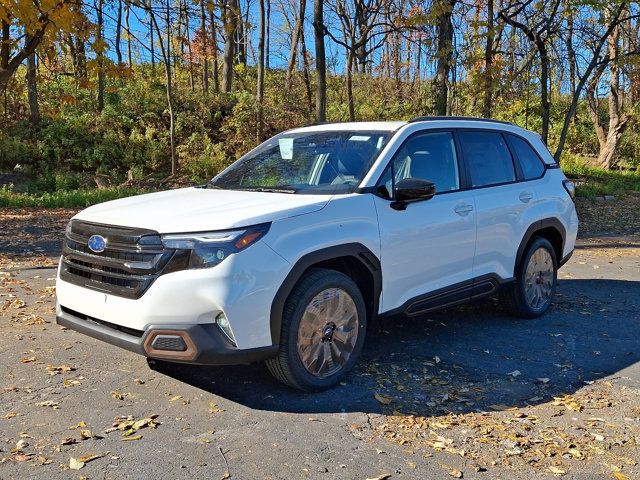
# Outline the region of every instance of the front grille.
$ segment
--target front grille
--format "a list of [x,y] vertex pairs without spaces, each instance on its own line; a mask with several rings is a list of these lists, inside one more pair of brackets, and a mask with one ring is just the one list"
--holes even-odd
[[[159,233],[152,230],[105,225],[75,220],[74,219],[67,230],[63,247],[61,275],[61,279],[77,285],[112,294],[129,298],[140,298],[160,274],[174,255],[174,250],[164,248]],[[100,235],[106,239],[106,249],[102,252],[96,253],[88,248],[88,239],[94,235]]]

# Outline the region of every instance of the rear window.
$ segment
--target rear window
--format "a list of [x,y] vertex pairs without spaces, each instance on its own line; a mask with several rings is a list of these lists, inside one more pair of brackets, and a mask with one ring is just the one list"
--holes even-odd
[[509,139],[513,148],[515,154],[520,164],[523,174],[525,180],[535,179],[541,177],[545,168],[542,161],[536,152],[524,139],[513,135],[509,135]]
[[458,136],[463,154],[469,169],[472,187],[480,187],[511,182],[516,180],[514,165],[510,152],[501,133],[484,131],[460,131]]

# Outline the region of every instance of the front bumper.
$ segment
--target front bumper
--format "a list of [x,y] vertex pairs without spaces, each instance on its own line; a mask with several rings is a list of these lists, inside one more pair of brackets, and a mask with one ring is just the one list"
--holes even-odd
[[[150,325],[143,331],[135,330],[102,321],[57,305],[56,322],[61,325],[102,341],[151,358],[168,360],[183,363],[206,365],[227,365],[251,363],[271,358],[277,354],[278,346],[272,346],[244,349],[238,349],[229,342],[216,324],[165,324]],[[184,339],[185,350],[166,350],[155,348],[159,345],[153,340],[160,335],[168,337],[178,337]]]

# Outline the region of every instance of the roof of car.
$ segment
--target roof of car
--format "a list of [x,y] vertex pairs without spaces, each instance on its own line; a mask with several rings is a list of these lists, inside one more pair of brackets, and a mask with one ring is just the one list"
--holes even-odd
[[492,124],[497,125],[521,128],[510,122],[484,118],[468,117],[432,116],[430,117],[417,117],[408,121],[384,121],[362,122],[354,122],[318,123],[289,130],[293,133],[303,132],[353,130],[358,131],[394,131],[408,124],[417,123],[427,123],[434,127],[439,126],[445,127],[482,125],[486,128]]
[[296,128],[289,131],[293,133],[301,132],[324,131],[354,130],[371,131],[395,131],[409,122],[404,121],[376,121],[372,122],[349,122],[327,123],[319,123]]

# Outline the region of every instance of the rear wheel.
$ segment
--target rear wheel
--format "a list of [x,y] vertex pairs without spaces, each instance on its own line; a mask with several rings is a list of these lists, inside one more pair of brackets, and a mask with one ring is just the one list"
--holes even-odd
[[535,318],[544,314],[550,306],[555,291],[557,280],[557,259],[553,248],[549,241],[544,238],[537,237],[529,245],[518,268],[517,276],[514,284],[509,287],[501,293],[500,298],[505,308],[513,314],[525,318]]
[[363,346],[366,329],[366,309],[362,295],[358,287],[351,278],[339,272],[325,269],[314,269],[304,276],[292,291],[285,304],[281,329],[280,349],[276,357],[267,361],[267,366],[272,374],[279,380],[292,387],[303,390],[316,390],[329,387],[342,380],[356,362]]

